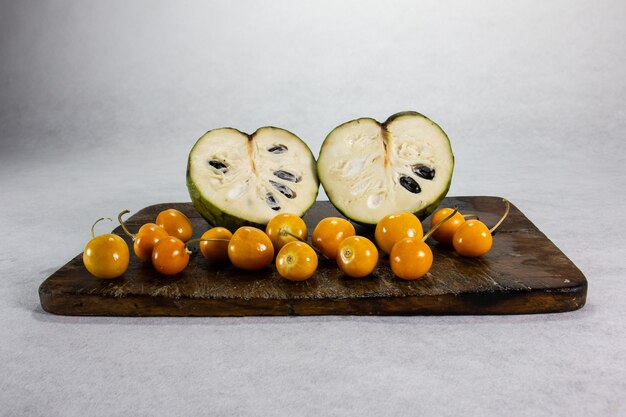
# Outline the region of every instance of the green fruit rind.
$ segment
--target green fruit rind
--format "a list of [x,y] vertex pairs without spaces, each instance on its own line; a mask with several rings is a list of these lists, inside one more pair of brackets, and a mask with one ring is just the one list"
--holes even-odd
[[441,203],[446,196],[450,188],[454,169],[455,161],[448,135],[445,132],[440,126],[429,118],[418,112],[414,111],[406,111],[396,113],[388,117],[386,121],[382,123],[373,118],[367,117],[351,120],[341,124],[332,130],[326,137],[321,147],[317,162],[317,170],[319,180],[333,206],[345,217],[359,224],[366,226],[375,226],[377,222],[368,221],[353,214],[350,214],[349,208],[342,206],[328,191],[329,180],[326,176],[325,170],[320,167],[320,161],[325,150],[328,138],[332,136],[335,131],[351,123],[365,121],[374,122],[383,127],[385,127],[395,120],[405,116],[417,116],[426,120],[441,132],[446,139],[451,158],[451,165],[448,173],[448,180],[441,192],[425,206],[418,210],[413,212],[420,220],[423,220],[433,213]]
[[[276,129],[284,131],[292,135],[304,144],[310,155],[312,161],[315,161],[314,155],[303,140],[288,130],[271,126],[265,126],[258,129],[251,136],[232,127],[226,127],[207,131],[194,145],[189,154],[186,173],[186,183],[192,203],[197,212],[212,226],[217,226],[224,227],[233,232],[243,226],[251,226],[264,229],[267,223],[255,222],[228,212],[212,203],[200,190],[196,183],[192,180],[190,170],[192,154],[202,138],[213,131],[226,129],[230,129],[252,138],[260,129]],[[293,213],[301,217],[309,210],[314,203],[319,192],[319,180],[316,175],[314,179],[317,186],[315,195],[311,200],[311,202],[298,213]],[[312,170],[315,176],[316,170]]]
[[263,225],[256,223],[250,222],[246,220],[227,213],[221,210],[206,199],[198,189],[195,184],[187,174],[187,186],[194,207],[203,218],[212,226],[217,226],[224,227],[234,232],[238,228],[242,226],[251,226],[263,228]]

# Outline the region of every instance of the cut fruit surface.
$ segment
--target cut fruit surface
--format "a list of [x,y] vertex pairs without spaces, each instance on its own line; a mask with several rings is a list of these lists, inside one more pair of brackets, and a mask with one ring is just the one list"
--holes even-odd
[[403,112],[391,116],[382,124],[371,118],[361,118],[340,125],[327,136],[321,148],[317,164],[319,178],[332,204],[347,217],[360,223],[375,224],[386,215],[402,211],[412,212],[420,219],[427,217],[441,202],[449,189],[454,166],[454,158],[448,137],[438,125],[426,117],[416,112]]
[[200,138],[190,152],[187,169],[187,185],[194,206],[207,221],[214,226],[221,226],[233,230],[243,225],[265,225],[277,214],[283,212],[293,213],[302,216],[314,202],[317,196],[319,187],[314,156],[306,144],[299,138],[287,130],[274,127],[261,127],[251,136],[232,128],[221,128],[210,131]]

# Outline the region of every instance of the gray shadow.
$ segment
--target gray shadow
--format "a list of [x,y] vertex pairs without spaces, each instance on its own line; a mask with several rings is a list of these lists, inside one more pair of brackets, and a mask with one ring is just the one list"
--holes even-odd
[[540,314],[502,315],[428,315],[368,316],[342,315],[292,316],[254,316],[232,317],[194,317],[152,316],[138,317],[116,316],[68,316],[52,314],[44,311],[38,303],[32,310],[32,316],[36,321],[73,325],[116,324],[130,326],[138,325],[147,326],[208,326],[259,325],[285,323],[313,324],[338,322],[343,323],[354,323],[377,324],[392,326],[412,324],[431,327],[457,325],[462,326],[471,325],[520,324],[581,321],[596,314],[597,310],[593,304],[588,304],[577,310],[568,312]]

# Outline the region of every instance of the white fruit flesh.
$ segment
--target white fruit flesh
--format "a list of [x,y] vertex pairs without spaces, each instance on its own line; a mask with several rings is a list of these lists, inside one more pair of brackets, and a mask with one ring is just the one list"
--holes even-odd
[[385,215],[401,211],[409,211],[426,215],[425,210],[442,199],[449,187],[454,164],[454,160],[448,138],[438,125],[418,113],[406,113],[393,116],[383,124],[368,118],[359,119],[343,124],[331,132],[324,142],[318,161],[318,174],[328,196],[332,203],[349,218],[366,224],[375,224]]
[[249,136],[235,129],[225,128],[210,131],[200,138],[190,153],[188,165],[188,181],[197,191],[191,197],[206,200],[201,204],[210,206],[245,223],[265,224],[278,213],[287,212],[302,215],[314,202],[318,192],[319,185],[316,173],[315,160],[309,148],[298,137],[283,129],[265,126]]

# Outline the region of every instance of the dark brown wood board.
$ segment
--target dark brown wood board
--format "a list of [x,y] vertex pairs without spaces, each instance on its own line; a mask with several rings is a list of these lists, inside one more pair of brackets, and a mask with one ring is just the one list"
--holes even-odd
[[[434,254],[434,266],[424,278],[416,281],[403,281],[393,276],[386,258],[381,257],[378,266],[370,276],[360,279],[346,278],[332,260],[321,261],[316,274],[305,282],[290,282],[280,277],[273,265],[257,272],[241,271],[228,264],[212,265],[195,249],[188,267],[180,274],[172,277],[159,275],[149,263],[141,261],[133,255],[128,269],[124,275],[114,280],[100,280],[91,276],[83,266],[81,253],[43,282],[38,290],[42,308],[49,313],[69,315],[138,316],[235,316],[258,315],[388,315],[469,314],[520,314],[562,312],[580,309],[586,302],[587,281],[579,269],[512,204],[510,214],[495,235],[492,251],[480,258],[466,259],[428,239]],[[476,214],[489,226],[493,225],[503,212],[503,204],[500,197],[448,197],[442,205],[450,207],[457,205],[462,212]],[[210,227],[189,203],[168,203],[146,207],[129,218],[127,224],[130,230],[137,230],[144,223],[154,221],[158,212],[167,208],[176,208],[186,214],[192,221],[196,238]],[[304,217],[310,232],[321,218],[340,215],[329,202],[316,202]],[[357,233],[373,238],[373,230],[357,226]],[[430,222],[428,218],[423,223],[427,231]],[[124,236],[119,226],[113,232]]]

